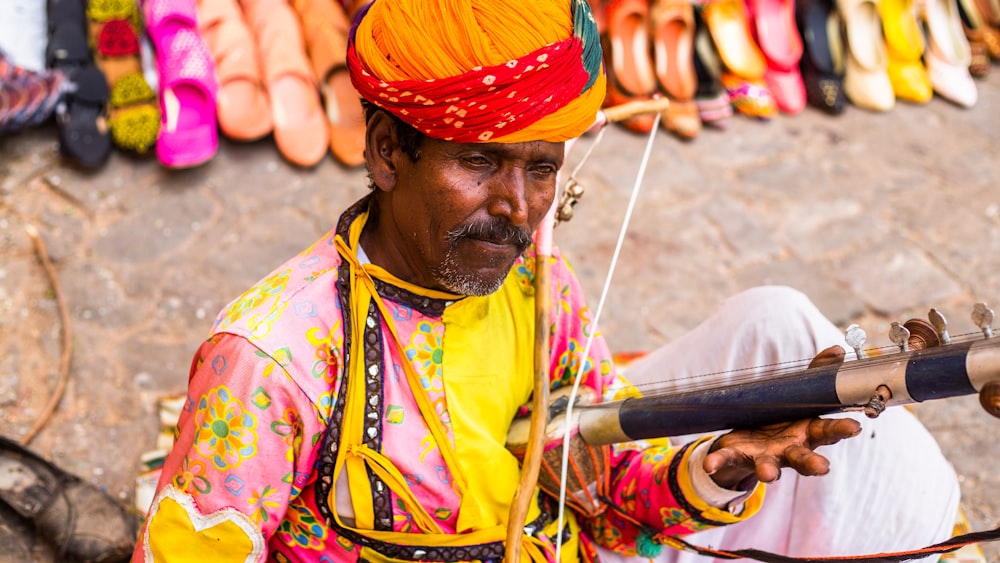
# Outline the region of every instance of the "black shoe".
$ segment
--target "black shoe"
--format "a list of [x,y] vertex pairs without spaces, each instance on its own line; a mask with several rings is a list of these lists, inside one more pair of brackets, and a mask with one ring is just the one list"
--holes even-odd
[[0,501],[22,518],[33,523],[39,534],[53,545],[59,554],[59,560],[101,563],[125,562],[130,558],[136,539],[136,519],[113,499],[94,486],[66,472],[7,438],[0,437]]
[[796,5],[796,23],[803,40],[804,51],[800,61],[800,67],[805,85],[808,103],[831,114],[840,114],[846,109],[847,101],[844,91],[844,60],[847,55],[841,29],[839,13],[834,0],[797,0]]
[[80,166],[93,169],[102,166],[110,157],[112,145],[108,122],[108,109],[109,93],[104,74],[94,65],[87,39],[87,23],[82,0],[47,0],[49,35],[46,51],[46,63],[48,68],[61,72],[68,79],[62,97],[55,109],[61,154]]

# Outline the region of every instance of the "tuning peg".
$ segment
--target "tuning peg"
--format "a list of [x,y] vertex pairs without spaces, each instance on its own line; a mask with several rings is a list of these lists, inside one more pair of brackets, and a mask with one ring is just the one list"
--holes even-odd
[[889,333],[890,340],[898,346],[901,352],[905,352],[909,350],[909,346],[908,342],[910,334],[909,330],[903,326],[897,321],[893,321],[890,328]]
[[937,333],[941,344],[945,345],[950,343],[950,336],[947,329],[947,321],[943,315],[939,311],[934,308],[929,309],[928,318]]
[[982,331],[986,338],[990,338],[994,335],[991,326],[994,319],[994,311],[984,303],[980,302],[974,305],[973,311],[971,317],[973,321]]
[[1000,418],[1000,381],[992,381],[985,384],[979,393],[979,397],[981,405],[988,413],[995,417]]
[[846,328],[845,341],[855,351],[857,359],[863,359],[867,357],[863,349],[867,336],[864,330],[856,324],[852,324]]

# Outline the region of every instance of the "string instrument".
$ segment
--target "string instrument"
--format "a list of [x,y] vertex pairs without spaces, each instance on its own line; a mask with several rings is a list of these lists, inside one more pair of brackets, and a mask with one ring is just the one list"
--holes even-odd
[[896,352],[869,358],[862,348],[863,335],[855,325],[848,329],[847,340],[860,359],[829,366],[813,367],[789,366],[733,384],[720,387],[707,386],[674,393],[634,398],[589,408],[583,407],[578,421],[581,438],[593,445],[757,426],[840,412],[860,411],[873,418],[878,416],[886,407],[979,393],[982,407],[1000,419],[1000,338],[994,338],[990,324],[994,313],[983,304],[977,304],[973,315],[982,330],[982,336],[952,341],[943,316],[932,308],[929,322],[914,318],[902,325],[894,323],[889,335],[900,349]]
[[[804,363],[732,384],[706,386],[592,406],[573,392],[552,402],[547,410],[548,370],[542,367],[548,359],[546,338],[535,339],[536,370],[531,415],[514,421],[508,438],[508,448],[522,459],[522,474],[509,515],[505,563],[518,562],[530,494],[535,484],[560,500],[558,526],[563,526],[563,505],[568,505],[585,514],[594,515],[607,509],[600,500],[608,485],[608,444],[637,440],[764,425],[833,413],[859,410],[875,418],[888,406],[979,393],[981,405],[992,415],[1000,419],[1000,349],[997,338],[991,340],[993,311],[977,303],[972,318],[982,330],[986,340],[951,343],[943,316],[931,309],[931,323],[909,321],[905,326],[894,323],[891,335],[900,352],[867,359],[862,348],[864,332],[849,326],[848,340],[858,359],[843,365],[811,368]],[[597,118],[598,136],[574,170],[539,230],[549,242],[553,226],[570,219],[584,191],[575,177],[601,138],[605,125],[631,115],[648,112],[657,113],[638,171],[593,322],[597,325],[649,158],[660,113],[670,102],[656,99],[602,110]],[[1000,537],[999,529],[986,533],[968,534],[919,551],[925,553],[942,553],[971,542]],[[734,559],[742,556],[760,559],[755,550],[727,553],[687,545],[700,554]],[[547,326],[547,306],[538,306],[535,326]],[[562,535],[556,535],[556,561],[561,548]],[[547,263],[547,256],[539,251],[537,264]],[[856,561],[883,561],[888,559],[876,557]],[[547,284],[536,283],[539,296]],[[582,356],[591,348],[589,338]],[[914,554],[902,553],[900,561]]]
[[[605,485],[607,467],[589,461],[602,447],[614,443],[752,427],[841,412],[862,412],[873,419],[888,407],[978,393],[982,407],[993,416],[1000,418],[1000,338],[993,338],[993,312],[983,304],[976,304],[972,317],[983,333],[952,340],[943,316],[931,308],[930,322],[914,318],[903,324],[893,323],[890,335],[898,350],[871,356],[863,348],[865,334],[855,324],[848,328],[846,340],[858,359],[822,367],[808,367],[809,359],[742,376],[736,383],[691,385],[681,390],[595,405],[589,396],[575,398],[569,426],[563,422],[568,396],[553,402],[548,413],[554,423],[558,417],[561,428],[549,428],[545,451],[568,430],[572,433],[569,461],[571,473],[594,467],[598,470],[587,476],[575,476],[567,481],[567,497],[576,500],[572,507],[588,515],[599,514],[604,508],[592,492]],[[558,490],[561,459],[547,454],[538,485],[547,492]],[[517,420],[509,433],[508,447],[517,454],[516,437],[520,432]]]

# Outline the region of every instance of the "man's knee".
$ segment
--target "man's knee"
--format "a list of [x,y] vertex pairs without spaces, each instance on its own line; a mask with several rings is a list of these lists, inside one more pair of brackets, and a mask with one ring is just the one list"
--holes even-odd
[[786,314],[790,315],[810,314],[816,310],[815,306],[805,293],[788,286],[778,285],[767,285],[753,287],[736,294],[726,300],[725,307],[737,307],[752,313],[757,312],[762,315]]
[[[755,287],[734,295],[724,303],[723,308],[736,310],[745,327],[758,333],[762,340],[793,341],[802,339],[822,348],[839,342],[840,331],[824,316],[805,293],[787,286],[772,285]],[[830,342],[831,338],[838,342]]]

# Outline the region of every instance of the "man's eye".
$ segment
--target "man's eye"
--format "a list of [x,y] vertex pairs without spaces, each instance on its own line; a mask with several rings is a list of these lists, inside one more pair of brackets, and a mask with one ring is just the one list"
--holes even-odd
[[553,165],[536,165],[531,168],[531,173],[541,176],[547,176],[554,175],[558,172],[558,168]]
[[491,161],[483,155],[472,155],[464,157],[464,160],[468,165],[476,167],[481,167],[490,165]]

